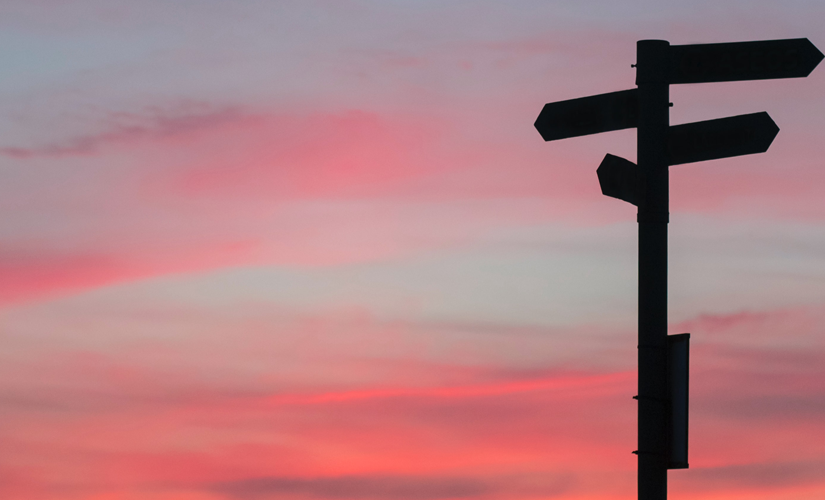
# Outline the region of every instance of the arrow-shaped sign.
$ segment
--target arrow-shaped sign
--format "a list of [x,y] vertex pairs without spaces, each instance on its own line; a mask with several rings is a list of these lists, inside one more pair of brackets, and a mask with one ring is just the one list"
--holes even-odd
[[639,196],[639,180],[638,167],[635,163],[615,155],[607,154],[597,169],[597,173],[601,189],[604,195],[616,198],[638,206]]
[[766,152],[779,130],[775,123],[766,112],[750,114],[673,126],[669,127],[669,143],[670,165],[675,165]]
[[[777,126],[766,112],[750,114],[673,126],[668,129],[669,141],[670,165],[674,165],[766,152],[779,130]],[[639,173],[637,164],[618,156],[607,154],[596,171],[603,195],[616,198],[638,206],[639,196]]]
[[545,141],[549,141],[610,131],[636,127],[638,119],[638,104],[637,89],[622,91],[545,104],[534,125]]
[[670,46],[670,55],[671,65],[669,83],[676,84],[807,77],[823,58],[823,54],[806,38],[791,39],[729,43],[685,45]]

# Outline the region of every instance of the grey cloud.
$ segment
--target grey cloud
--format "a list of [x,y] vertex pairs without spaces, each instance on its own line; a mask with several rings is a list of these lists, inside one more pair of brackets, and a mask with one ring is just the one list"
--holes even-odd
[[57,157],[84,156],[96,154],[100,148],[110,145],[137,140],[149,140],[180,135],[219,126],[230,122],[247,120],[256,118],[233,107],[218,108],[202,103],[185,103],[165,110],[155,106],[145,108],[137,113],[122,112],[110,113],[104,121],[104,130],[97,133],[68,138],[61,142],[31,146],[12,146],[0,147],[0,154],[11,158],[24,159],[39,157]]
[[811,461],[740,464],[720,467],[691,469],[689,477],[684,477],[684,484],[677,487],[695,491],[702,491],[724,489],[758,489],[783,488],[821,482],[822,475],[825,468],[825,462],[819,460]]
[[542,473],[527,475],[483,477],[371,475],[361,475],[334,477],[301,478],[287,477],[261,477],[221,483],[213,485],[212,491],[238,500],[306,497],[307,498],[395,500],[424,500],[469,498],[524,497],[552,498],[569,492],[574,482],[571,476],[563,474]]
[[215,491],[226,494],[232,498],[243,499],[275,498],[286,495],[291,496],[303,496],[316,498],[351,499],[360,498],[369,499],[424,500],[447,498],[461,498],[485,496],[494,492],[494,488],[485,482],[475,479],[455,477],[398,476],[344,476],[313,478],[268,477],[248,479],[218,484],[214,487]]

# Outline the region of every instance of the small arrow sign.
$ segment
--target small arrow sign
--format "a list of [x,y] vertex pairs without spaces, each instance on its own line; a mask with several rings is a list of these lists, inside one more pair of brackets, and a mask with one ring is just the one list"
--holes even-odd
[[806,38],[713,44],[679,45],[670,46],[671,65],[669,83],[678,84],[807,77],[823,58],[823,54]]
[[549,141],[610,131],[636,127],[638,119],[638,97],[637,89],[622,91],[545,104],[534,125],[545,141]]
[[597,169],[597,173],[602,192],[604,195],[616,198],[638,206],[639,194],[639,179],[638,168],[636,164],[628,160],[611,154],[607,154]]
[[766,152],[780,129],[766,112],[756,113],[674,126],[669,127],[669,143],[670,165],[675,165]]

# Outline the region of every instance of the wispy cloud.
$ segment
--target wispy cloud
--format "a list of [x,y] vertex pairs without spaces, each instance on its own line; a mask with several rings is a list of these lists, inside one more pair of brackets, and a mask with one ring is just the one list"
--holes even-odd
[[196,255],[188,255],[184,252],[158,249],[156,254],[148,255],[122,248],[63,249],[29,243],[10,245],[0,253],[0,305],[55,297],[118,283],[170,273],[183,273],[213,268],[244,260],[257,249],[258,243],[254,241],[216,242],[193,243],[189,248],[197,248]]
[[350,476],[346,477],[287,478],[283,477],[269,477],[240,480],[216,485],[214,490],[238,499],[273,498],[296,496],[314,498],[349,499],[363,498],[367,499],[428,500],[452,498],[485,497],[494,492],[496,488],[486,482],[476,478],[446,477],[384,476]]
[[574,484],[574,477],[556,474],[504,476],[497,474],[486,474],[481,476],[417,475],[395,475],[371,474],[328,477],[282,477],[274,476],[235,480],[216,484],[210,489],[238,499],[278,498],[285,497],[342,499],[363,498],[367,499],[428,500],[455,498],[505,498],[515,495],[524,498],[554,498],[568,492]]
[[690,492],[729,491],[733,490],[739,492],[746,491],[757,492],[774,491],[788,488],[790,491],[812,485],[822,484],[822,472],[825,467],[825,460],[814,458],[809,460],[742,463],[724,466],[691,469],[689,480],[677,480],[679,489]]
[[152,141],[166,141],[186,138],[198,133],[207,131],[233,124],[253,124],[260,118],[237,107],[217,107],[201,102],[184,102],[170,108],[163,108],[156,106],[148,106],[138,112],[119,111],[110,113],[102,120],[100,132],[68,138],[60,142],[31,146],[10,146],[0,147],[0,154],[16,159],[43,158],[58,158],[96,155],[110,147],[133,146]]

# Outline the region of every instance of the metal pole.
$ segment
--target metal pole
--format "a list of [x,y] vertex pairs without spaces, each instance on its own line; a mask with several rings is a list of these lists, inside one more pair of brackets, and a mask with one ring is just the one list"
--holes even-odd
[[640,197],[638,207],[639,241],[638,268],[638,500],[666,500],[668,455],[667,414],[668,405],[667,382],[667,228],[669,213],[667,138],[669,123],[669,89],[667,79],[669,68],[669,42],[657,40],[637,41],[637,80],[639,99],[639,117],[637,135],[637,157],[640,176]]

